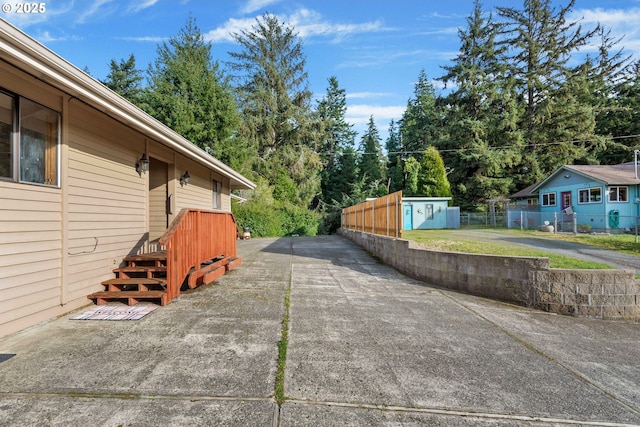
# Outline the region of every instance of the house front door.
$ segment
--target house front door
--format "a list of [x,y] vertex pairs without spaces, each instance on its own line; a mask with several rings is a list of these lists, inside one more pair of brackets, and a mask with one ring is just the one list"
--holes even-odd
[[168,201],[168,164],[152,157],[149,161],[149,206],[148,210],[149,220],[149,241],[153,242],[160,238],[164,233],[168,226],[168,211],[167,207]]
[[561,192],[561,207],[563,214],[563,222],[571,222],[573,219],[572,202],[571,191]]

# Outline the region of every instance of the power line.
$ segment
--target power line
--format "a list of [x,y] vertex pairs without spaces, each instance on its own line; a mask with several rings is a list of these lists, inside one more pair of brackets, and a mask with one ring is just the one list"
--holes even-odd
[[[572,140],[570,141],[554,142],[535,144],[538,147],[554,146],[566,144],[571,144],[597,141],[598,139],[594,138],[592,139]],[[456,152],[468,150],[479,150],[479,147],[467,147],[465,148],[437,149],[440,152]],[[388,154],[420,154],[424,153],[424,150],[417,150],[415,151],[392,151],[386,153]],[[634,134],[632,135],[626,135],[606,138],[613,140],[635,138],[640,137],[640,134]],[[487,150],[494,150],[516,148],[522,147],[518,145],[508,145],[510,146],[486,147]],[[362,152],[364,153],[357,153],[363,155],[368,154],[380,154],[378,153]],[[532,144],[524,144],[528,146]]]

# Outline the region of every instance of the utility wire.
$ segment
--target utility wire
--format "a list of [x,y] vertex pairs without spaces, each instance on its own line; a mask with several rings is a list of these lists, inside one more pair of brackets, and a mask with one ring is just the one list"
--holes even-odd
[[[538,147],[553,146],[567,144],[572,144],[584,142],[590,142],[597,141],[597,139],[584,139],[582,140],[576,140],[559,142],[555,142],[535,144]],[[469,147],[465,148],[438,149],[439,152],[455,152],[481,149],[474,147]],[[418,150],[416,151],[395,151],[387,152],[387,154],[420,154],[424,153],[424,150]],[[522,146],[514,145],[508,145],[510,146],[488,147],[485,148],[489,150],[495,150],[515,148],[519,148]],[[634,134],[632,135],[628,135],[612,137],[608,138],[613,140],[622,139],[635,138],[640,137],[640,134]],[[357,153],[362,155],[366,154],[378,154],[380,153],[362,152],[364,153]],[[531,145],[533,144],[525,144],[525,146]]]

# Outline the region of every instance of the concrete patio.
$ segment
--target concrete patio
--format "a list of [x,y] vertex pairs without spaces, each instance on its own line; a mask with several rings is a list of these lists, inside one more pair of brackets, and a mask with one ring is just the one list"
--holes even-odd
[[[330,426],[359,425],[512,426],[565,426],[569,425],[640,426],[640,324],[575,318],[530,310],[436,288],[406,277],[387,267],[342,236],[308,238],[258,239],[237,242],[243,265],[212,284],[182,294],[180,300],[160,308],[138,321],[94,321],[70,320],[77,312],[0,339],[0,354],[16,355],[0,363],[0,426]],[[277,405],[274,395],[283,317],[289,312],[288,346],[284,382],[284,404]],[[287,291],[291,293],[289,308],[284,304]]]

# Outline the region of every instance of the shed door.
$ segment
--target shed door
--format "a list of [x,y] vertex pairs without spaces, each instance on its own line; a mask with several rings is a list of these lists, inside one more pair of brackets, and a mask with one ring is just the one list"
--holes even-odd
[[168,213],[167,209],[168,191],[168,164],[154,158],[150,158],[149,169],[149,241],[152,242],[160,238],[164,233],[168,226]]
[[413,228],[413,223],[412,206],[410,205],[404,205],[403,208],[403,229],[406,230],[412,230]]

